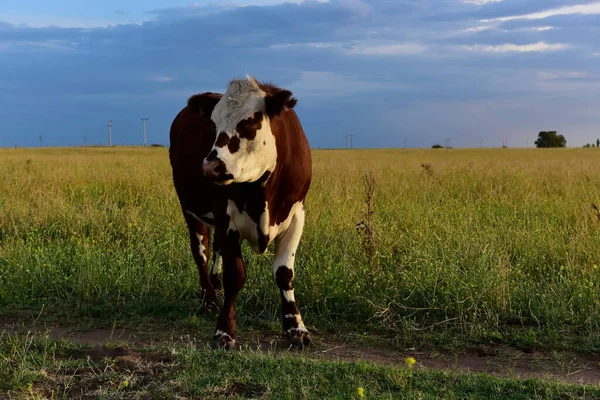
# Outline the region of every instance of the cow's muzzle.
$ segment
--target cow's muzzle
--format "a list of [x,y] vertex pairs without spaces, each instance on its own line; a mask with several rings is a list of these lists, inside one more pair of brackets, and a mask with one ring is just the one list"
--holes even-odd
[[225,163],[221,160],[217,160],[209,161],[205,160],[203,163],[203,172],[205,177],[218,184],[219,183],[223,184],[229,181],[233,180],[233,176],[228,172]]

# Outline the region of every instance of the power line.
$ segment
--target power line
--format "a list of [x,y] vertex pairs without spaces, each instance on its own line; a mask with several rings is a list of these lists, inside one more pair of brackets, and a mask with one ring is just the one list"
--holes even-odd
[[143,127],[144,143],[144,147],[146,147],[146,136],[147,138],[146,131],[146,123],[148,119],[149,118],[144,118],[140,119],[143,121]]

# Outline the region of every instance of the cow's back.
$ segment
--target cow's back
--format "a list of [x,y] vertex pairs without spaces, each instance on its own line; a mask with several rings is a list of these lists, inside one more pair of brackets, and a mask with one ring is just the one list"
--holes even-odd
[[191,211],[204,203],[208,206],[208,202],[206,198],[206,191],[210,184],[204,176],[202,169],[202,161],[208,154],[216,138],[216,127],[210,117],[212,110],[220,98],[221,94],[211,93],[204,93],[190,97],[187,106],[183,108],[175,118],[171,126],[169,156],[172,169],[175,188],[183,207]]

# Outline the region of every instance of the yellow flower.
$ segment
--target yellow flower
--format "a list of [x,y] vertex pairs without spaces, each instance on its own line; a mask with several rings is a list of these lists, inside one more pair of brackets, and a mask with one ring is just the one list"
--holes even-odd
[[412,357],[407,357],[405,360],[405,362],[408,366],[412,368],[412,367],[416,362],[416,360]]
[[359,387],[357,390],[357,393],[359,397],[364,397],[365,395],[365,389],[363,387]]

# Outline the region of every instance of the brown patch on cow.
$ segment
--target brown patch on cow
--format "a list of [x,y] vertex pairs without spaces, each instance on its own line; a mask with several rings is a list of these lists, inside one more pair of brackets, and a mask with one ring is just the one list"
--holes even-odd
[[256,132],[262,128],[262,111],[256,111],[254,116],[239,122],[236,127],[236,130],[239,134],[240,138],[252,140],[256,137]]
[[280,114],[295,107],[297,100],[292,97],[292,92],[285,90],[281,90],[272,95],[268,95],[265,98],[265,104],[267,115],[271,118]]
[[212,150],[208,155],[206,158],[207,161],[216,161],[217,159],[217,152],[216,150]]
[[231,154],[232,154],[238,151],[240,147],[240,138],[236,136],[235,136],[229,141],[228,148],[229,150]]
[[271,171],[266,171],[257,182],[257,183],[262,184],[266,183],[271,175]]
[[221,94],[210,92],[200,94],[196,94],[192,96],[188,99],[187,105],[192,112],[198,112],[202,115],[206,117],[210,117],[215,106],[222,96]]
[[221,148],[226,146],[230,142],[230,138],[225,132],[221,132],[219,135],[215,144],[215,147],[217,147]]
[[275,276],[276,283],[278,287],[282,290],[293,290],[293,281],[294,271],[289,268],[285,266],[280,266],[277,270]]
[[268,246],[269,240],[269,235],[265,235],[257,223],[257,237],[259,252],[261,254],[265,252]]

